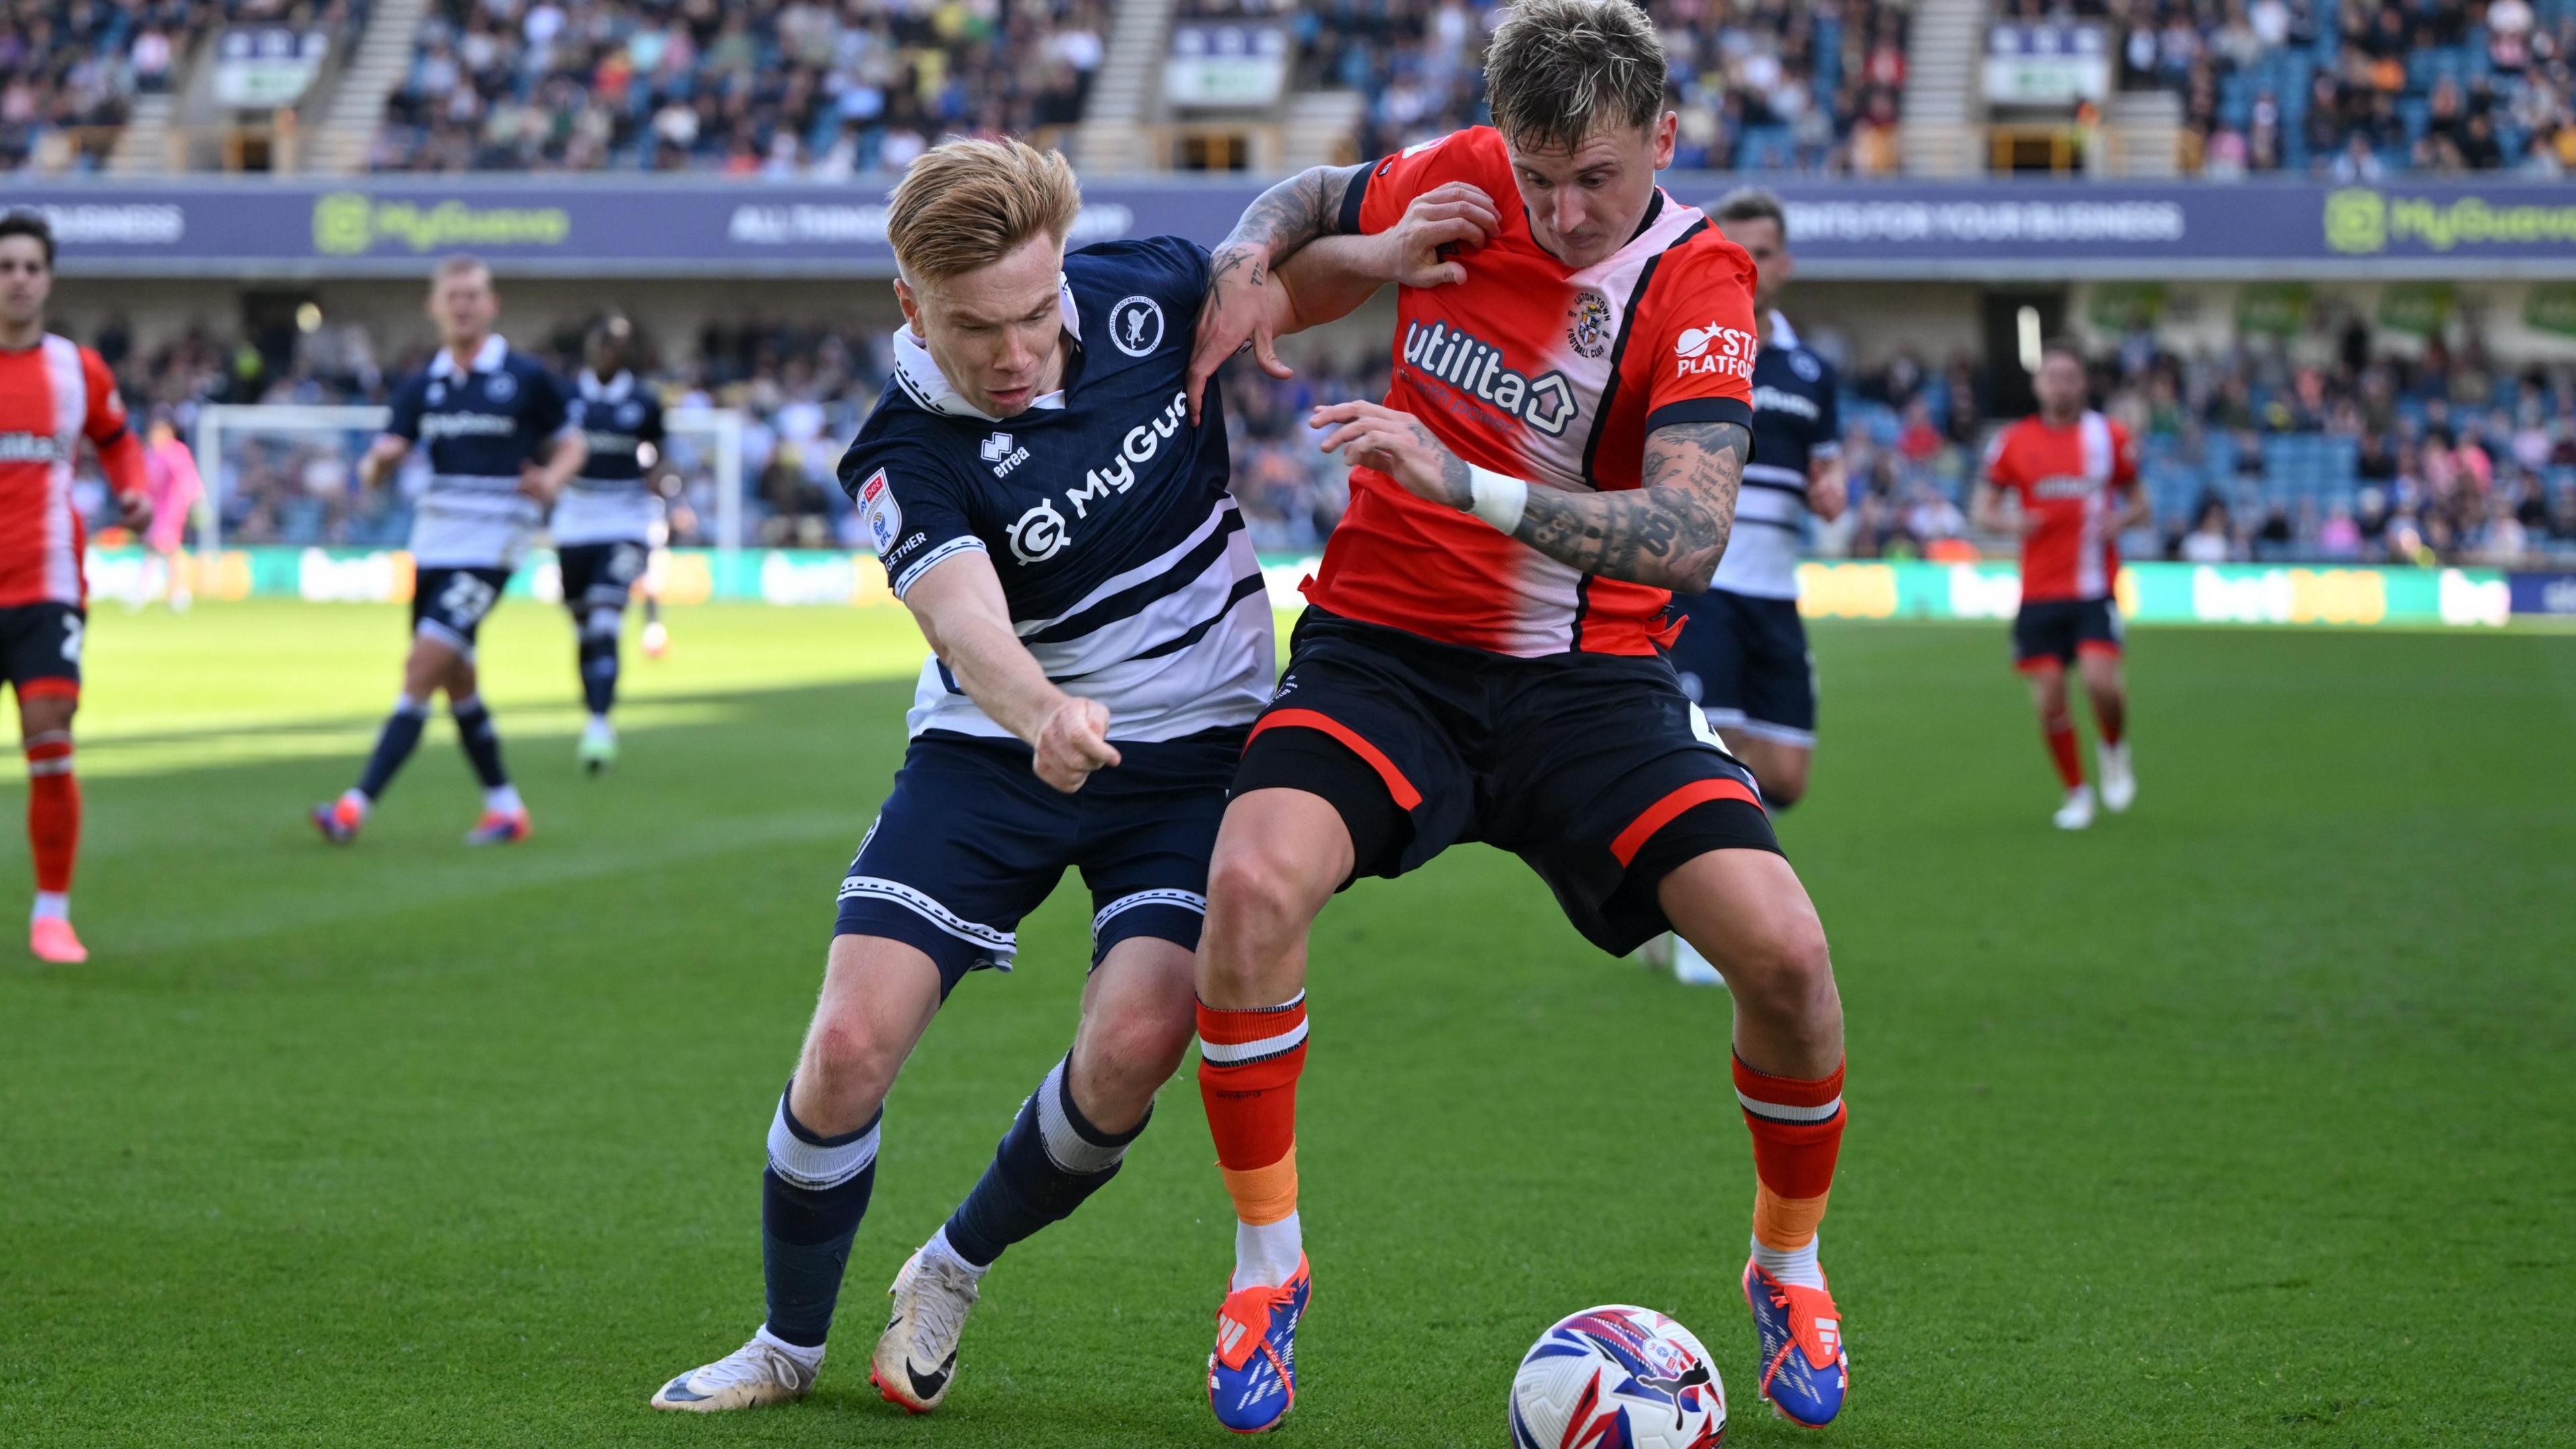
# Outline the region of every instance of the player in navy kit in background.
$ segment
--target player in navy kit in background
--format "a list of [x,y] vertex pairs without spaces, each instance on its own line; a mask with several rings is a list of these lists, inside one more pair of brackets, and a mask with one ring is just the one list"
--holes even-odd
[[557,380],[532,356],[513,350],[493,330],[499,306],[487,267],[470,256],[451,256],[434,271],[428,309],[442,342],[429,367],[396,391],[388,423],[358,464],[362,484],[378,488],[416,445],[426,444],[431,470],[428,488],[416,504],[410,547],[414,562],[413,637],[399,697],[357,785],[311,812],[317,828],[332,843],[350,842],[422,736],[432,695],[444,689],[466,753],[485,792],[482,818],[466,838],[469,844],[514,843],[528,836],[529,815],[503,768],[497,731],[478,694],[475,636],[557,493],[584,461],[586,450]]
[[633,329],[626,318],[611,314],[592,326],[586,338],[584,367],[577,373],[569,410],[587,445],[587,458],[557,502],[550,522],[560,565],[562,597],[576,629],[578,665],[588,716],[576,758],[589,773],[597,775],[615,763],[618,741],[610,720],[620,671],[620,636],[626,603],[650,561],[652,534],[662,506],[652,484],[664,467],[662,403],[626,367]]
[[[1752,772],[1772,813],[1787,809],[1805,794],[1815,745],[1816,697],[1814,668],[1797,605],[1796,562],[1807,513],[1831,522],[1845,509],[1846,485],[1839,443],[1836,372],[1803,344],[1775,303],[1793,271],[1784,209],[1775,195],[1746,187],[1723,197],[1710,214],[1728,239],[1744,249],[1757,268],[1756,305],[1763,336],[1753,379],[1753,456],[1744,468],[1733,533],[1708,591],[1673,596],[1671,616],[1687,621],[1669,653],[1684,688],[1734,753]],[[1646,948],[1649,962],[1669,963],[1678,981],[1697,985],[1722,985],[1721,974],[1686,942],[1667,934]]]
[[[1210,851],[1248,725],[1267,703],[1276,661],[1270,602],[1230,481],[1222,409],[1192,419],[1183,392],[1210,264],[1199,245],[1169,236],[1062,251],[1080,199],[1063,158],[1015,142],[951,141],[912,163],[888,207],[907,327],[894,338],[895,375],[839,468],[891,581],[931,645],[911,712],[907,758],[843,883],[824,985],[803,1050],[769,1127],[762,1219],[768,1319],[743,1349],[665,1383],[653,1405],[707,1413],[800,1398],[814,1385],[852,1239],[868,1206],[886,1090],[948,994],[973,969],[1013,965],[1017,923],[1077,867],[1094,902],[1092,971],[1072,1049],[1025,1101],[972,1194],[901,1270],[870,1375],[887,1400],[927,1413],[950,1392],[959,1337],[985,1271],[1007,1246],[1064,1217],[1112,1177],[1194,1034],[1193,972]],[[1270,279],[1272,330],[1291,331],[1349,310],[1371,289]],[[1320,258],[1393,256],[1381,238],[1318,246]]]

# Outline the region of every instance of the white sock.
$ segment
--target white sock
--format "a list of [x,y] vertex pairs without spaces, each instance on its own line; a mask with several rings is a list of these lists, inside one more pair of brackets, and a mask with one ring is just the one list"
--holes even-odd
[[592,732],[605,733],[611,729],[610,717],[604,713],[593,713],[589,716],[588,727]]
[[1237,1262],[1231,1285],[1234,1290],[1257,1285],[1275,1286],[1286,1283],[1295,1273],[1302,1257],[1302,1239],[1299,1216],[1293,1212],[1279,1222],[1259,1226],[1238,1222],[1236,1241]]
[[374,802],[363,792],[353,787],[344,792],[341,801],[352,808],[362,822],[370,813]]
[[484,807],[487,812],[504,813],[515,813],[523,808],[522,800],[514,784],[505,784],[484,790]]
[[992,1265],[975,1265],[966,1260],[954,1249],[946,1235],[944,1224],[922,1248],[923,1257],[940,1256],[956,1269],[979,1281]]
[[810,1369],[819,1365],[825,1354],[825,1346],[820,1345],[808,1347],[792,1344],[773,1335],[764,1323],[756,1333],[755,1338]]
[[31,922],[46,919],[68,919],[69,897],[67,892],[37,891],[30,917]]
[[1827,1286],[1819,1265],[1817,1247],[1821,1235],[1811,1235],[1807,1244],[1795,1250],[1781,1250],[1767,1247],[1757,1238],[1751,1240],[1751,1256],[1757,1265],[1783,1284],[1821,1290]]

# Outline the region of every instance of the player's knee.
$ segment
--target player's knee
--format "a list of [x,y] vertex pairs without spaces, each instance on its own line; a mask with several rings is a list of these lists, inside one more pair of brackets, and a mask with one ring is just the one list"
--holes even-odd
[[1787,810],[1803,798],[1807,788],[1807,769],[1803,764],[1775,766],[1769,773],[1758,777],[1764,801],[1773,813]]
[[1139,1112],[1158,1087],[1178,1070],[1195,1030],[1195,1011],[1165,1013],[1121,1013],[1117,1020],[1094,1023],[1086,1031],[1093,1068],[1109,1094],[1122,1102],[1134,1102]]
[[818,1019],[810,1033],[798,1069],[800,1079],[810,1084],[817,1097],[840,1107],[873,1111],[874,1099],[882,1096],[902,1055],[880,1038],[865,1018],[854,1013]]
[[1288,940],[1304,929],[1315,908],[1311,890],[1301,878],[1295,861],[1270,844],[1255,842],[1221,852],[1211,867],[1208,892],[1209,912],[1207,931],[1215,938],[1216,954]]
[[1834,1014],[1838,1001],[1828,946],[1821,923],[1811,911],[1784,912],[1755,931],[1747,932],[1725,959],[1722,969],[1748,1007],[1774,1023],[1823,1023]]

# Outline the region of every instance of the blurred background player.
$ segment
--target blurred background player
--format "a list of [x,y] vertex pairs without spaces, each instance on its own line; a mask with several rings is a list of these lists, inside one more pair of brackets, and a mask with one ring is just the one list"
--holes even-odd
[[149,553],[144,582],[133,603],[142,608],[157,591],[175,613],[187,611],[192,601],[187,562],[183,555],[186,530],[203,492],[203,482],[189,448],[179,438],[167,412],[156,410],[151,422],[144,457],[152,515],[144,540]]
[[[1756,266],[1757,327],[1763,338],[1752,381],[1754,460],[1745,464],[1734,529],[1708,592],[1675,595],[1670,614],[1686,623],[1668,652],[1685,691],[1753,774],[1773,815],[1794,805],[1806,792],[1815,745],[1816,685],[1814,665],[1798,608],[1797,560],[1808,512],[1828,522],[1840,516],[1846,502],[1837,401],[1840,381],[1831,365],[1802,343],[1775,301],[1794,273],[1784,207],[1770,192],[1745,187],[1724,196],[1710,215],[1724,235],[1744,249]],[[1649,961],[1668,955],[1672,971],[1685,984],[1720,985],[1723,977],[1687,942],[1669,934],[1650,946]]]
[[418,443],[427,446],[431,477],[415,511],[410,547],[416,567],[411,610],[413,636],[398,700],[357,783],[334,801],[315,807],[312,818],[327,841],[350,842],[421,738],[432,696],[444,689],[466,754],[485,792],[482,818],[465,839],[475,845],[517,842],[529,833],[528,811],[504,769],[498,732],[478,692],[475,638],[551,502],[585,459],[581,430],[571,422],[562,387],[537,359],[513,349],[494,330],[499,305],[488,269],[476,258],[453,255],[436,267],[427,306],[441,345],[429,366],[395,392],[387,425],[358,463],[362,483],[377,488]]
[[[897,1073],[954,987],[972,970],[1013,964],[1018,922],[1077,867],[1093,898],[1092,967],[1072,1048],[1027,1098],[973,1192],[900,1271],[870,1374],[883,1397],[916,1413],[936,1409],[953,1386],[961,1329],[998,1254],[1072,1211],[1113,1177],[1187,1048],[1209,853],[1247,728],[1266,702],[1277,655],[1261,568],[1233,498],[1223,411],[1191,421],[1181,398],[1210,263],[1198,244],[1166,236],[1063,251],[1080,199],[1063,157],[1017,143],[959,140],[915,160],[888,207],[906,327],[893,338],[894,381],[842,460],[839,474],[890,577],[934,651],[921,670],[904,765],[845,878],[820,1003],[769,1130],[761,1221],[768,1318],[741,1350],[668,1381],[651,1399],[661,1409],[712,1413],[803,1397],[819,1372],[848,1254],[872,1193],[883,1103]],[[1302,327],[1277,280],[1262,301],[1274,331]],[[1338,315],[1367,296],[1363,286],[1312,319]]]
[[1328,543],[1273,706],[1252,731],[1209,870],[1209,912],[1199,974],[1202,1099],[1237,1220],[1235,1262],[1207,1366],[1212,1412],[1236,1433],[1273,1429],[1296,1403],[1295,1334],[1313,1287],[1297,1214],[1296,1085],[1306,1056],[1308,931],[1329,899],[1358,875],[1401,876],[1471,838],[1515,852],[1546,880],[1572,925],[1612,955],[1675,929],[1727,969],[1734,1007],[1732,1082],[1752,1138],[1757,1181],[1750,1250],[1740,1281],[1761,1347],[1759,1390],[1781,1414],[1812,1427],[1836,1417],[1849,1379],[1840,1321],[1815,1248],[1842,1133],[1842,1013],[1823,930],[1742,766],[1713,744],[1660,651],[1671,590],[1705,591],[1727,546],[1753,419],[1754,264],[1655,181],[1676,147],[1678,116],[1663,107],[1667,56],[1652,24],[1624,0],[1522,0],[1493,33],[1485,58],[1495,125],[1462,130],[1367,166],[1304,172],[1258,198],[1214,258],[1219,284],[1194,371],[1258,337],[1251,288],[1266,264],[1324,233],[1386,231],[1421,197],[1480,204],[1491,240],[1458,254],[1454,285],[1401,290],[1387,404],[1332,403],[1310,418],[1354,465],[1351,505]]
[[584,461],[555,505],[550,526],[560,564],[563,600],[576,629],[578,667],[589,716],[577,747],[578,762],[594,776],[606,770],[617,758],[617,738],[610,719],[619,676],[622,621],[629,598],[647,571],[662,505],[654,486],[667,470],[662,403],[627,367],[633,328],[625,317],[611,314],[590,328],[569,409],[587,444]]
[[28,829],[36,886],[29,933],[30,951],[42,960],[77,964],[88,956],[67,918],[82,816],[71,729],[79,698],[86,612],[85,529],[72,498],[75,460],[82,439],[91,442],[129,528],[141,529],[151,521],[143,457],[111,374],[96,352],[46,330],[46,307],[54,278],[55,244],[47,221],[32,212],[0,215],[0,663],[16,693],[29,779]]
[[2139,487],[2135,446],[2125,428],[2088,406],[2086,367],[2076,345],[2060,339],[2045,345],[2033,388],[2041,411],[1998,432],[1990,443],[1970,511],[1979,528],[2021,535],[2021,600],[2013,631],[2015,667],[2028,678],[2047,748],[2066,792],[2053,821],[2060,829],[2086,829],[2094,820],[2095,798],[2081,767],[2064,676],[2068,664],[2078,665],[2097,720],[2101,805],[2116,813],[2129,809],[2136,791],[2125,728],[2125,697],[2121,669],[2123,625],[2113,594],[2119,569],[2116,538],[2149,516],[2149,505]]

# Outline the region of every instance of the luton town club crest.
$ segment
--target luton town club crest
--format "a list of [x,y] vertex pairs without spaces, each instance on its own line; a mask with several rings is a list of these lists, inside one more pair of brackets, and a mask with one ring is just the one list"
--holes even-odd
[[1569,314],[1572,320],[1567,341],[1574,351],[1585,358],[1597,359],[1605,355],[1609,342],[1610,311],[1606,299],[1595,291],[1580,292]]

